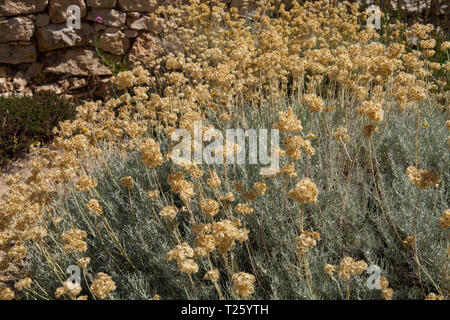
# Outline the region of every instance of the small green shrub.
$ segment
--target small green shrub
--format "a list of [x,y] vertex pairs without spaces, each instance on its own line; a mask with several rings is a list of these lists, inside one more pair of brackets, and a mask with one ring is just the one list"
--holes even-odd
[[74,119],[76,113],[75,107],[70,101],[59,96],[53,93],[40,93],[30,97],[0,97],[0,167],[4,167],[11,161],[25,154],[32,143],[49,141],[53,137],[52,130],[61,120]]

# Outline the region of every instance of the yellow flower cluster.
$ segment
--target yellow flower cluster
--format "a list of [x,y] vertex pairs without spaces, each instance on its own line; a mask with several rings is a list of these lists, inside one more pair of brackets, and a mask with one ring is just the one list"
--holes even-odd
[[440,219],[440,224],[443,229],[448,229],[450,226],[450,209],[446,209],[443,213],[442,217]]
[[232,192],[228,192],[224,195],[220,196],[219,200],[222,205],[225,206],[229,206],[231,203],[235,201],[235,197],[233,193]]
[[151,190],[147,192],[148,197],[154,200],[156,200],[159,196],[160,193],[158,189],[153,189],[155,190]]
[[436,294],[432,292],[430,293],[426,296],[425,300],[442,300],[445,298],[441,295],[436,295]]
[[205,280],[216,281],[219,279],[219,271],[218,269],[208,270],[204,277]]
[[160,147],[158,143],[156,143],[153,139],[149,138],[145,138],[140,147],[140,149],[142,152],[142,162],[151,168],[154,168],[158,166],[163,164],[163,157],[160,151]]
[[301,122],[296,116],[292,108],[289,108],[287,111],[278,113],[279,117],[279,122],[274,125],[273,128],[276,129],[280,130],[282,132],[298,132],[302,130],[304,128],[301,126]]
[[403,245],[405,246],[409,246],[414,244],[416,240],[415,236],[407,236],[402,242]]
[[14,285],[15,289],[19,291],[30,288],[32,280],[29,278],[25,278],[21,280]]
[[291,200],[301,203],[315,203],[317,200],[318,194],[318,190],[315,184],[308,178],[303,178],[298,182],[293,190],[289,191],[288,195]]
[[116,286],[115,283],[110,276],[102,272],[99,272],[90,287],[90,290],[94,296],[101,299],[105,299],[112,291],[116,290]]
[[87,243],[83,240],[87,235],[86,231],[77,229],[70,229],[69,231],[65,232],[61,235],[61,239],[64,245],[64,249],[66,253],[70,253],[71,251],[80,252],[85,252],[87,249]]
[[426,189],[429,187],[436,187],[439,182],[440,182],[440,178],[438,174],[435,169],[426,170],[418,169],[414,166],[409,166],[406,170],[406,174],[411,183],[415,185],[420,189]]
[[239,203],[235,208],[235,212],[239,214],[246,215],[250,214],[250,213],[254,212],[254,209],[250,206],[244,203]]
[[195,193],[194,192],[194,187],[192,182],[187,182],[189,181],[185,180],[185,176],[183,172],[181,171],[171,173],[168,177],[168,182],[173,192],[179,195],[182,201],[187,202],[194,197]]
[[197,245],[203,248],[208,252],[212,252],[216,247],[220,254],[224,254],[228,251],[235,245],[235,241],[243,242],[247,240],[249,231],[248,229],[244,228],[238,229],[241,225],[239,220],[232,221],[226,219],[207,224],[199,224],[193,227],[193,231],[198,234],[195,241]]
[[309,249],[315,247],[320,239],[320,234],[317,232],[308,232],[303,230],[301,234],[301,235],[296,238],[296,243],[298,252],[303,253],[304,253]]
[[212,171],[211,173],[210,171],[210,178],[207,179],[207,184],[212,188],[217,188],[221,185],[221,181],[216,171]]
[[265,183],[261,182],[255,182],[253,186],[253,188],[254,192],[260,196],[264,195],[266,193],[267,189],[267,185]]
[[88,176],[83,176],[77,181],[76,186],[76,190],[79,191],[87,191],[91,189],[96,187],[98,184],[98,182],[96,178],[92,178]]
[[7,287],[3,287],[5,288],[0,288],[0,300],[13,300],[15,297],[14,291]]
[[309,112],[322,112],[324,107],[324,103],[323,99],[315,94],[305,94],[303,98],[303,101],[308,107]]
[[178,209],[176,206],[172,205],[163,207],[160,212],[160,216],[165,219],[171,220],[175,219],[176,215],[177,215]]
[[253,294],[254,290],[254,285],[255,279],[254,275],[248,273],[242,272],[238,272],[240,273],[234,273],[232,276],[232,280],[234,285],[233,290],[234,294],[240,297],[246,298],[247,297]]
[[185,273],[190,274],[197,273],[199,268],[198,266],[192,258],[194,257],[194,250],[185,242],[184,242],[168,252],[166,256],[166,261],[170,261],[175,259],[177,262],[178,270]]
[[371,120],[379,123],[379,122],[383,121],[384,113],[384,112],[380,103],[376,103],[372,101],[364,101],[361,105],[361,106],[356,109],[357,113],[361,115],[365,115]]
[[[390,45],[379,40],[376,30],[361,29],[358,21],[366,15],[358,12],[359,5],[344,2],[338,8],[324,2],[292,3],[292,9],[269,7],[272,1],[254,12],[251,29],[237,10],[225,10],[225,1],[206,4],[202,1],[193,1],[189,7],[160,9],[151,20],[160,26],[169,51],[159,58],[152,54],[145,65],[115,75],[112,81],[122,93],[106,102],[88,102],[78,107],[76,120],[62,122],[54,130],[56,137],[49,147],[35,147],[37,156],[31,162],[31,175],[24,184],[14,175],[5,179],[10,190],[0,201],[0,272],[23,259],[27,253],[26,244],[30,240],[40,240],[47,234],[40,218],[47,218],[48,207],[58,193],[55,187],[75,182],[75,189],[83,192],[97,188],[98,181],[88,175],[85,164],[88,159],[103,158],[103,148],[125,152],[140,150],[142,163],[153,169],[169,161],[170,150],[163,155],[158,137],[169,137],[178,127],[193,132],[195,121],[207,121],[217,117],[226,126],[235,121],[245,127],[257,118],[268,128],[273,125],[285,135],[303,131],[300,115],[306,106],[311,115],[307,114],[308,128],[317,133],[317,146],[328,148],[328,138],[346,142],[351,139],[346,128],[339,128],[330,135],[324,133],[335,127],[335,117],[345,113],[345,124],[353,133],[361,131],[363,137],[370,137],[378,128],[364,119],[361,130],[356,115],[363,115],[372,122],[380,123],[392,108],[422,107],[419,102],[432,95],[443,106],[448,106],[448,95],[440,89],[449,84],[444,73],[450,71],[450,62],[442,63],[430,62],[438,42],[430,37],[433,26],[417,24],[407,28],[405,35],[407,39],[417,43],[417,51],[402,41],[402,24],[391,25]],[[196,249],[183,243],[169,252],[167,257],[177,260],[179,270],[189,274],[197,272],[199,268],[194,259],[205,257],[217,249],[220,254],[227,254],[236,244],[248,240],[249,230],[242,228],[239,220],[232,221],[233,212],[245,215],[251,214],[256,206],[240,203],[233,210],[234,194],[228,191],[228,180],[212,170],[206,184],[215,190],[204,188],[202,168],[187,162],[180,165],[168,178],[169,187],[185,202],[182,212],[199,208],[210,217],[218,215],[220,204],[229,219],[203,224],[201,215],[193,216]],[[296,135],[284,137],[283,148],[270,153],[291,158],[281,168],[262,169],[259,176],[273,179],[282,173],[286,179],[298,177],[295,160],[301,159],[303,150],[310,156],[316,154],[311,142],[316,136],[310,132],[305,138]],[[309,178],[303,178],[288,193],[289,198],[300,203],[316,203],[319,190]],[[163,219],[174,220],[179,209],[167,202],[166,191],[162,186],[147,193]],[[409,167],[406,171],[409,180],[421,190],[435,185],[440,181],[437,171]],[[60,236],[66,253],[87,251],[86,231],[71,229]],[[245,297],[253,293],[254,276],[243,273],[233,274],[234,294]],[[241,183],[234,186],[243,201],[253,201],[268,192],[266,183],[256,182],[249,191]],[[116,286],[108,275],[100,273],[91,288],[94,295],[104,299]],[[343,259],[338,271],[340,277],[348,280],[351,274],[359,274],[367,266],[348,257]],[[319,234],[303,232],[296,240],[298,251],[303,252],[317,245]],[[82,289],[65,283],[56,290],[56,296],[76,297]],[[98,200],[92,199],[84,205],[92,214],[99,215],[104,211]],[[0,283],[0,298],[14,298],[14,292]],[[218,281],[219,271],[212,266],[203,278]],[[220,152],[236,153],[238,149],[234,143],[227,141]],[[391,300],[393,292],[386,279],[381,297]],[[129,176],[119,180],[124,187],[133,188],[135,181]],[[449,227],[449,212],[447,209],[440,220],[443,229]],[[90,258],[79,258],[77,264],[85,270]],[[28,279],[16,283],[16,289],[29,287]],[[324,271],[331,276],[336,267],[328,264]],[[449,51],[450,45],[448,41],[440,45],[441,51]],[[149,128],[155,133],[155,139],[144,137]],[[203,138],[212,126],[208,123],[202,130]],[[410,245],[416,241],[411,235],[403,242]],[[266,118],[262,106],[269,106],[270,114]],[[336,110],[336,104],[339,112],[316,114],[324,110]],[[435,69],[445,76],[435,80]],[[61,218],[50,216],[49,220],[57,223]],[[201,145],[193,143],[192,150],[197,150]],[[269,18],[268,12],[275,13],[276,19]],[[190,176],[191,182],[185,179],[186,171]],[[285,101],[295,106],[286,108]],[[310,169],[309,156],[305,169]],[[322,121],[327,131],[321,131]],[[205,194],[212,191],[215,197]],[[450,119],[445,125],[450,129]]]
[[380,278],[380,285],[381,293],[381,297],[386,300],[392,300],[393,294],[394,292],[392,288],[389,288],[389,282],[386,277],[382,276]]
[[88,257],[84,257],[79,259],[78,258],[77,264],[81,269],[85,270],[89,264],[90,262],[90,258]]
[[324,268],[324,271],[327,275],[332,276],[334,271],[335,271],[336,266],[334,266],[336,265],[326,264]]
[[315,153],[315,149],[311,146],[311,142],[308,140],[303,139],[301,136],[295,135],[296,136],[291,136],[287,137],[282,140],[282,143],[285,148],[286,155],[287,155],[293,159],[297,159],[295,160],[301,159],[302,155],[301,149],[299,148],[303,148],[306,151],[308,155],[314,155]]
[[103,209],[102,207],[96,199],[91,199],[86,205],[87,210],[94,215],[99,215],[103,214]]
[[349,280],[351,275],[355,274],[356,275],[361,275],[367,268],[368,267],[366,262],[362,260],[360,261],[356,261],[352,258],[350,257],[346,257],[341,260],[338,270],[338,276],[342,279],[346,281],[348,281]]
[[343,127],[340,127],[334,131],[333,136],[337,141],[347,142],[350,138],[350,137],[348,134],[347,128]]
[[200,205],[203,212],[211,217],[216,215],[218,213],[219,209],[219,203],[216,201],[212,199],[205,199],[201,201]]
[[130,189],[133,188],[135,183],[133,178],[130,176],[125,176],[127,177],[122,177],[120,180],[121,184],[125,187]]

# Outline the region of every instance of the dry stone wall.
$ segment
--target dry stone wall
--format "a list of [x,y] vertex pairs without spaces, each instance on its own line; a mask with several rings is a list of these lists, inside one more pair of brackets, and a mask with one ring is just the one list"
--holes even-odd
[[[131,63],[142,62],[160,52],[161,41],[158,35],[161,30],[161,19],[156,17],[151,18],[151,14],[161,5],[187,3],[183,0],[161,1],[151,0],[6,0],[0,0],[0,95],[29,94],[40,91],[49,91],[68,94],[77,99],[91,96],[103,97],[109,93],[108,86],[111,71],[97,54],[94,46],[98,46],[107,58],[117,62],[126,57]],[[67,8],[72,5],[79,6],[81,21],[80,28],[70,28],[67,23]]]
[[[159,36],[165,21],[160,17],[152,16],[159,5],[188,3],[189,0],[37,0],[0,0],[0,94],[6,95],[14,93],[23,94],[31,94],[38,91],[50,91],[68,94],[77,99],[90,96],[104,97],[110,93],[108,83],[111,72],[97,54],[95,48],[96,44],[111,60],[120,61],[124,56],[131,62],[144,62],[155,55],[162,54],[162,41]],[[416,14],[427,10],[442,20],[449,16],[449,0],[393,0],[389,2],[390,8]],[[67,24],[67,8],[72,5],[80,7],[81,24],[79,29],[69,28]],[[225,0],[230,7],[238,7],[244,15],[243,0]],[[282,0],[288,7],[291,1]]]

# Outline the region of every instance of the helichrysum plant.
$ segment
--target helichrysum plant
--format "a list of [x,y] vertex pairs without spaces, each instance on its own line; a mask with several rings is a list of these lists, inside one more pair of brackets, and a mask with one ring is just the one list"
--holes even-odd
[[[161,35],[170,44],[165,55],[114,75],[113,82],[119,94],[115,99],[86,103],[77,107],[76,120],[60,122],[54,130],[55,138],[49,147],[35,147],[31,175],[25,179],[13,174],[5,178],[10,190],[0,201],[0,273],[18,279],[13,286],[0,281],[0,298],[5,299],[431,299],[448,299],[448,209],[448,168],[449,136],[448,101],[449,43],[435,44],[432,25],[403,25],[397,22],[388,26],[389,36],[366,26],[367,17],[356,4],[345,3],[339,7],[320,1],[300,5],[294,1],[290,11],[275,1],[257,1],[252,18],[241,17],[237,9],[226,10],[223,3],[204,0],[176,8],[161,7],[152,15],[166,18]],[[217,139],[210,134],[215,129],[224,134],[227,129],[279,129],[280,146],[268,151],[279,158],[279,166],[264,167],[260,164],[174,162],[177,128],[194,137],[198,121],[202,142],[194,141],[188,148],[194,153]],[[242,146],[227,140],[214,152],[237,155]],[[378,270],[376,287],[369,285],[370,270]],[[436,52],[448,59],[441,62],[431,61]],[[441,78],[434,77],[432,71],[441,68]],[[410,39],[419,39],[414,48]]]

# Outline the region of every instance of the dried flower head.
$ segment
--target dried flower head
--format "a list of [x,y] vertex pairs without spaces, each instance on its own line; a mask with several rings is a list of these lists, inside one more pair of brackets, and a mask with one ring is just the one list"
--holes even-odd
[[415,236],[407,236],[402,242],[403,245],[406,246],[413,245],[415,242],[416,241]]
[[389,285],[389,282],[386,277],[382,276],[380,278],[380,289],[387,289]]
[[15,285],[14,286],[16,290],[21,291],[25,289],[26,289],[30,288],[32,280],[29,278],[25,278],[15,283]]
[[317,245],[317,241],[320,240],[320,234],[316,232],[312,233],[303,230],[301,234],[296,239],[296,243],[298,252],[300,253],[304,253],[310,248],[312,248]]
[[168,252],[166,256],[166,260],[169,261],[174,260],[172,259],[179,260],[184,260],[188,258],[192,258],[194,254],[194,250],[188,245],[189,244],[185,242],[179,245],[178,245],[173,249]]
[[87,235],[86,231],[77,229],[71,229],[68,231],[63,233],[61,236],[62,241],[64,245],[64,249],[66,253],[70,253],[71,251],[80,252],[85,252],[87,249],[87,243],[83,240]]
[[127,177],[122,177],[120,180],[121,184],[125,187],[129,188],[133,188],[134,187],[134,183],[135,183],[132,177],[130,176],[125,176]]
[[76,190],[79,191],[87,191],[91,189],[96,187],[98,184],[98,182],[96,178],[92,178],[88,176],[83,176],[81,177],[80,177],[76,185]]
[[307,94],[303,97],[303,101],[308,107],[308,111],[311,112],[322,112],[324,106],[324,102],[321,98],[314,94]]
[[182,260],[177,260],[177,264],[178,268],[179,271],[184,273],[189,274],[197,273],[199,269],[199,268],[196,262],[192,259],[186,259]]
[[66,291],[65,287],[58,287],[55,291],[55,296],[57,299],[64,295],[66,292]]
[[101,299],[105,299],[108,295],[108,294],[116,289],[116,286],[114,282],[111,277],[106,274],[102,272],[100,272],[99,274],[98,272],[96,279],[95,279],[90,287],[90,290],[94,296]]
[[197,236],[195,240],[195,244],[206,251],[208,253],[214,251],[216,247],[216,243],[214,238],[212,235],[206,234],[201,234]]
[[335,266],[335,265],[328,264],[324,267],[324,271],[327,275],[332,276],[333,272],[334,272],[336,267]]
[[333,136],[336,140],[344,142],[347,142],[350,138],[350,136],[348,134],[347,128],[343,127],[340,127],[334,131]]
[[178,209],[176,206],[172,205],[163,207],[160,212],[160,216],[165,219],[171,220],[175,219],[176,215],[177,215]]
[[247,240],[248,236],[249,230],[245,228],[239,229],[240,223],[239,221],[231,221],[226,219],[215,222],[211,225],[211,235],[213,236],[215,243],[220,254],[224,254],[228,251],[235,245],[235,241],[243,242]]
[[409,180],[415,185],[419,188],[423,190],[429,187],[435,187],[440,182],[440,178],[438,174],[435,169],[426,170],[418,169],[414,166],[409,166],[406,170],[406,174]]
[[370,137],[372,134],[378,130],[377,126],[373,124],[368,124],[370,125],[365,125],[362,129],[362,133],[363,137]]
[[102,207],[96,199],[92,199],[86,204],[86,208],[91,214],[95,215],[99,215],[103,214],[103,209]]
[[382,289],[382,292],[381,297],[386,300],[392,300],[393,294],[394,292],[392,288],[384,288],[386,289]]
[[435,295],[437,294],[430,292],[432,293],[430,293],[426,296],[425,300],[443,300],[443,296],[441,295]]
[[239,203],[235,208],[235,212],[239,214],[246,215],[247,215],[254,212],[254,209],[250,206],[246,204],[242,203]]
[[153,189],[155,190],[151,190],[147,192],[148,197],[154,200],[158,199],[158,198],[160,194],[159,190],[157,189]]
[[72,299],[76,298],[76,296],[78,296],[82,289],[80,284],[77,282],[66,281],[63,285],[64,285],[65,293],[69,295]]
[[310,133],[307,134],[306,139],[311,140],[312,140],[316,139],[316,135],[310,132]]
[[251,274],[243,272],[239,272],[232,275],[232,280],[234,285],[233,290],[234,294],[241,297],[247,297],[254,293],[254,287],[255,277]]
[[245,188],[244,184],[243,184],[240,182],[235,182],[233,185],[236,191],[238,192],[242,192]]
[[142,157],[142,162],[151,168],[155,168],[158,166],[163,164],[163,157],[160,151],[160,147],[158,143],[156,143],[154,139],[149,138],[145,138],[143,142],[140,147],[141,153],[142,151],[141,159]]
[[276,129],[280,130],[282,132],[298,132],[302,130],[301,122],[296,116],[294,113],[292,108],[289,108],[287,111],[278,113],[279,117],[279,122],[274,125],[273,128]]
[[351,275],[354,274],[359,275],[363,273],[367,268],[368,267],[366,262],[361,260],[362,261],[354,261],[354,259],[350,257],[346,257],[341,260],[338,270],[338,276],[342,279],[346,281],[348,281],[349,280]]
[[450,226],[450,209],[446,209],[443,213],[443,215],[440,219],[440,224],[443,229],[448,229]]
[[217,188],[221,185],[221,181],[219,177],[216,172],[217,171],[214,171],[210,172],[210,178],[207,179],[207,184],[212,188]]
[[78,258],[77,265],[82,269],[86,269],[88,265],[89,264],[91,259],[88,257],[84,257],[79,259]]
[[294,162],[288,162],[290,163],[286,163],[282,168],[280,172],[288,177],[292,178],[296,178],[297,177],[297,173],[296,171]]
[[205,280],[216,281],[219,279],[219,271],[218,269],[208,270],[204,277]]
[[210,216],[214,216],[218,213],[219,209],[219,203],[216,201],[212,199],[203,199],[200,204],[202,211],[206,214]]
[[13,300],[15,296],[14,291],[7,287],[0,289],[0,300]]
[[194,248],[194,254],[193,258],[196,259],[200,259],[208,256],[208,252],[203,248],[201,247],[198,247]]
[[261,196],[265,194],[267,189],[267,185],[265,183],[261,182],[255,182],[253,188],[253,189],[257,194]]
[[224,195],[220,196],[219,200],[220,202],[223,206],[227,206],[231,204],[231,203],[235,201],[235,197],[233,193],[232,192],[228,192]]
[[317,202],[318,190],[315,184],[308,178],[302,178],[296,185],[294,189],[290,191],[288,195],[290,199],[300,203],[313,203]]
[[384,116],[384,112],[380,103],[378,103],[371,101],[364,101],[361,105],[361,106],[356,109],[357,113],[366,115],[369,119],[378,123],[382,121]]

